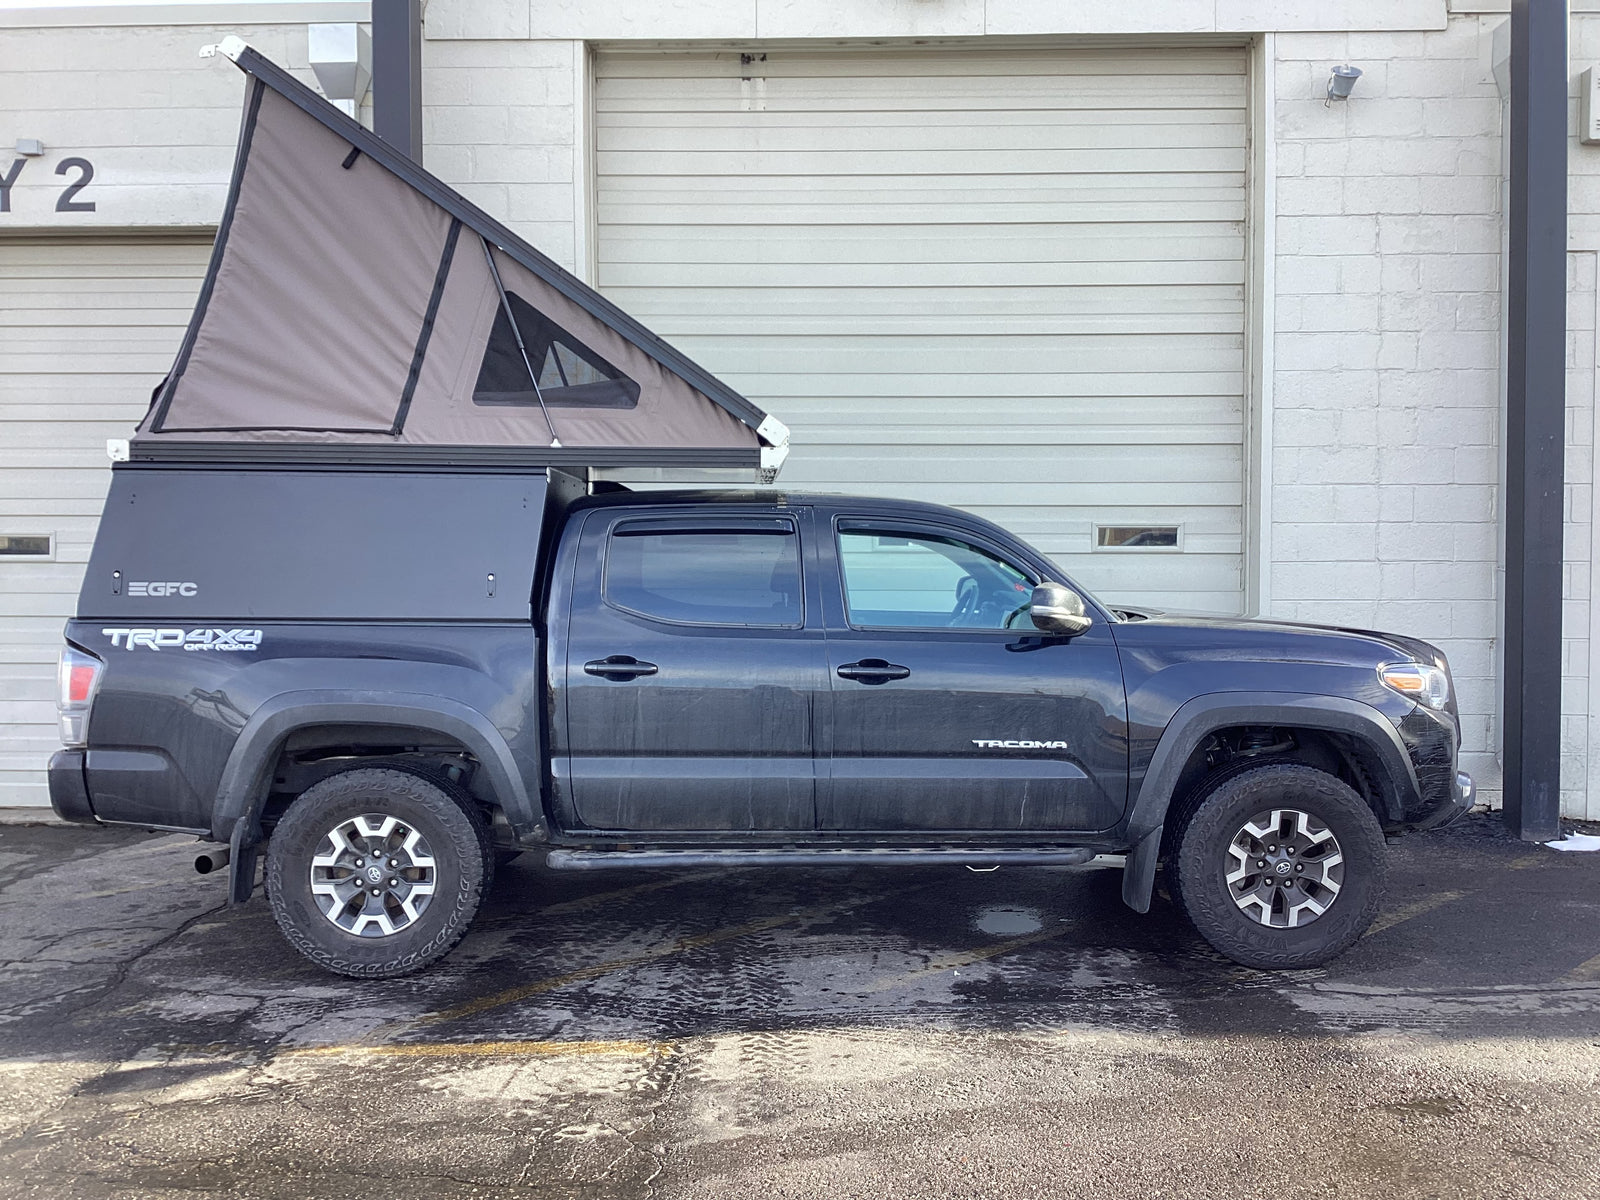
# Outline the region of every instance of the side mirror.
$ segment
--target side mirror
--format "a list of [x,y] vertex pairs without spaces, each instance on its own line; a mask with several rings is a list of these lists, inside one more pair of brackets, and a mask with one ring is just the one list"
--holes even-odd
[[1045,581],[1034,588],[1030,605],[1030,615],[1034,625],[1043,632],[1073,636],[1085,632],[1092,624],[1092,618],[1088,615],[1082,599],[1075,591],[1063,585]]

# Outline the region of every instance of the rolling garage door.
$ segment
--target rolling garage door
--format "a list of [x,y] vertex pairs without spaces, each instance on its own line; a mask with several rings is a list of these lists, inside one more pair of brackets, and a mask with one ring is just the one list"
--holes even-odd
[[150,392],[173,361],[209,256],[209,238],[189,241],[46,239],[0,241],[0,806],[47,804],[44,765],[57,745],[53,677],[65,619],[73,610],[109,478],[105,441],[127,436],[144,412]]
[[598,58],[595,105],[599,287],[614,300],[793,428],[795,448],[782,477],[787,486],[895,494],[967,507],[1016,530],[1109,600],[1229,612],[1241,609],[1245,242],[1246,76],[1242,50],[1194,49],[613,53]]

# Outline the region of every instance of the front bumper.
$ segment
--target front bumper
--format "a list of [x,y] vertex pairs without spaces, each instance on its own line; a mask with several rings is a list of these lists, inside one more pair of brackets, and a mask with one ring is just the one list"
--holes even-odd
[[1459,738],[1458,727],[1453,715],[1418,705],[1397,724],[1397,730],[1415,773],[1418,792],[1403,804],[1403,810],[1392,828],[1420,830],[1440,827],[1455,820],[1472,807],[1475,800],[1475,788],[1470,777],[1458,769]]
[[1476,802],[1476,786],[1470,775],[1464,772],[1457,772],[1450,803],[1440,807],[1412,825],[1413,829],[1422,830],[1445,827],[1455,822],[1472,808]]
[[67,749],[56,752],[50,760],[48,768],[48,788],[52,809],[59,818],[72,823],[99,824],[90,802],[85,773],[85,751],[78,749]]

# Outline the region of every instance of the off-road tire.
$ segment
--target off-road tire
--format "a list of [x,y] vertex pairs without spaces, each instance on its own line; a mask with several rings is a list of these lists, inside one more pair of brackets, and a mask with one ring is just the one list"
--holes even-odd
[[[488,827],[481,809],[419,774],[392,768],[361,768],[326,777],[301,795],[278,822],[266,851],[266,892],[281,933],[301,954],[329,971],[352,977],[381,978],[409,974],[445,956],[463,936],[492,880],[493,862]],[[433,851],[436,890],[417,918],[405,927],[385,936],[363,937],[344,931],[326,917],[311,893],[311,860],[330,830],[343,821],[369,813],[391,815],[423,834]]]
[[[1385,838],[1374,813],[1357,792],[1330,774],[1302,764],[1280,763],[1227,769],[1203,784],[1175,816],[1177,827],[1166,857],[1166,882],[1172,898],[1211,947],[1238,964],[1259,969],[1296,969],[1322,965],[1353,945],[1371,924],[1380,904],[1385,866]],[[1343,857],[1343,885],[1324,913],[1299,927],[1274,927],[1257,922],[1236,903],[1227,881],[1228,848],[1240,828],[1256,814],[1273,809],[1292,809],[1308,814],[1333,833]]]
[[[503,865],[501,856],[495,845],[487,814],[481,809],[465,786],[443,774],[426,773],[420,770],[415,773],[437,786],[465,810],[479,818],[474,822],[478,835],[485,866],[485,875],[482,895],[487,896],[491,893],[497,867]],[[404,770],[410,769],[403,766],[397,769]]]

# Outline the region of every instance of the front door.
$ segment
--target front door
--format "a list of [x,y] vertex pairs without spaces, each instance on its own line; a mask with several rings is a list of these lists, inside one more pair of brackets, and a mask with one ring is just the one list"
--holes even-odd
[[828,650],[832,692],[826,749],[828,767],[819,798],[819,826],[828,830],[1093,831],[1109,828],[1123,816],[1127,777],[1126,708],[1119,661],[1112,635],[1102,623],[1071,639],[1039,634],[1027,615],[1038,572],[978,533],[921,521],[891,521],[839,513],[822,539],[828,569]]
[[777,509],[682,510],[659,506],[591,511],[585,517],[571,584],[565,658],[563,695],[556,698],[559,733],[552,757],[560,807],[588,829],[621,831],[813,831],[815,824],[813,713],[828,695],[824,640],[816,598],[808,600],[800,534],[809,512]]

